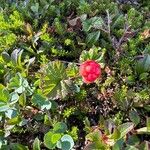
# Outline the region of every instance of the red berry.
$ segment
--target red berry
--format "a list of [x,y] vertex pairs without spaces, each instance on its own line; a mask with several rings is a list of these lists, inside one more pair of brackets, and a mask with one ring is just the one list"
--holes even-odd
[[87,83],[91,83],[95,81],[96,79],[100,77],[101,73],[101,67],[96,61],[92,60],[88,60],[84,62],[80,65],[80,71],[79,71],[81,76],[82,76],[84,82]]

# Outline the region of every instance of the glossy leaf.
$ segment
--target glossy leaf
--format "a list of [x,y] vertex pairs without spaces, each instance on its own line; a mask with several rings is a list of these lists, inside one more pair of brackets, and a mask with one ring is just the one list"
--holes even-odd
[[35,3],[35,5],[30,7],[32,8],[31,9],[34,13],[38,13],[39,5],[39,3]]
[[17,143],[12,143],[10,146],[11,150],[29,150],[28,147],[24,146],[24,145]]
[[136,64],[136,68],[135,68],[138,74],[139,74],[150,71],[150,55],[148,54],[146,55],[145,55],[140,59],[138,60]]
[[150,117],[147,117],[146,122],[148,132],[150,132]]
[[133,135],[129,136],[126,143],[129,145],[133,145],[131,146],[138,145],[140,142],[140,140],[137,135]]
[[58,142],[61,137],[61,134],[57,133],[54,133],[51,137],[51,142],[53,143],[57,143],[57,140]]
[[66,135],[63,136],[60,140],[59,142],[58,140],[57,147],[63,150],[71,150],[73,148],[74,144],[74,142],[71,136],[66,134]]
[[4,86],[0,84],[0,101],[5,102],[7,102],[10,98],[9,92]]
[[17,110],[11,109],[10,109],[6,111],[5,114],[9,119],[16,117],[17,117]]
[[95,32],[88,33],[87,38],[88,39],[86,39],[88,44],[90,45],[94,45],[98,40],[100,36],[100,31],[93,31]]
[[13,92],[10,94],[10,98],[11,97],[9,102],[11,105],[16,103],[19,99],[19,95],[15,92]]
[[7,122],[8,125],[15,125],[21,122],[21,118],[18,116],[16,117],[15,117],[11,119],[10,118]]
[[10,82],[8,86],[10,89],[15,89],[15,93],[16,92],[20,94],[26,91],[28,94],[32,93],[32,91],[29,85],[27,80],[25,78],[24,79],[20,73],[18,73],[14,76],[16,77],[11,78]]
[[70,142],[66,141],[60,142],[60,140],[57,144],[57,147],[63,150],[71,150],[71,146]]
[[32,102],[36,105],[42,110],[46,109],[47,110],[51,109],[51,102],[47,100],[48,99],[43,96],[39,94],[35,94],[34,96],[33,94],[32,101]]
[[82,51],[82,52],[80,56],[80,61],[83,62],[89,59],[91,60],[95,60],[100,63],[102,63],[103,58],[106,51],[106,49],[102,49],[99,47],[93,47],[88,51],[84,51],[86,50]]
[[50,149],[54,149],[56,147],[56,143],[53,143],[51,140],[51,138],[54,133],[49,131],[49,132],[45,134],[44,139],[44,143],[46,147]]
[[23,93],[19,96],[19,104],[24,107],[26,103],[26,93],[25,92]]
[[150,131],[146,128],[148,127],[144,127],[140,128],[136,130],[137,134],[150,134]]
[[71,80],[67,80],[66,81],[67,77],[64,64],[58,61],[53,61],[55,62],[50,62],[46,71],[47,76],[44,79],[44,85],[42,85],[43,87],[44,95],[49,96],[47,97],[55,99],[58,98],[62,98],[66,97],[69,92],[73,92],[73,90],[71,89],[75,88],[73,82],[72,84]]
[[21,49],[16,49],[12,52],[11,56],[11,60],[14,66],[15,66],[19,63],[17,62],[18,60],[18,54],[20,50]]
[[113,133],[111,137],[112,138],[115,140],[119,139],[121,134],[119,130],[116,128],[115,128]]
[[127,150],[140,150],[135,147],[133,146],[128,146],[124,149]]
[[118,129],[121,135],[120,134],[121,139],[123,137],[128,133],[134,128],[134,124],[130,122],[126,122],[128,123],[125,123],[119,126]]
[[87,19],[84,21],[83,21],[82,25],[83,23],[83,29],[86,33],[87,32],[91,30],[91,28],[100,29],[102,27],[103,23],[104,23],[102,18],[100,17],[93,17],[89,19]]
[[72,77],[76,77],[78,73],[78,68],[74,63],[70,63],[72,64],[69,64],[66,71],[67,75],[67,76]]
[[140,118],[136,110],[131,110],[129,113],[129,117],[132,122],[136,125],[138,125],[140,122]]
[[6,63],[10,62],[10,57],[8,53],[4,51],[4,52],[1,53],[3,59]]
[[123,147],[124,141],[122,137],[121,139],[117,140],[115,144],[112,146],[112,150],[121,150]]
[[64,133],[67,129],[67,125],[66,124],[62,122],[59,122],[55,124],[54,127],[53,131],[59,133]]
[[40,150],[40,140],[37,138],[36,138],[33,143],[33,150]]
[[3,102],[0,102],[0,112],[4,112],[10,109],[9,105]]
[[145,141],[141,143],[138,147],[139,150],[149,150],[150,144],[148,141]]

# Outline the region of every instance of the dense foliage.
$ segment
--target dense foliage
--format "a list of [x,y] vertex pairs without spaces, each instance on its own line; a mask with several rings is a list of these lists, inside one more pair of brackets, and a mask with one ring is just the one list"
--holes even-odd
[[148,150],[150,147],[150,54],[150,0],[38,0],[1,0],[0,5],[0,106],[0,149],[5,150],[28,150],[53,149],[72,150],[70,149],[99,150]]

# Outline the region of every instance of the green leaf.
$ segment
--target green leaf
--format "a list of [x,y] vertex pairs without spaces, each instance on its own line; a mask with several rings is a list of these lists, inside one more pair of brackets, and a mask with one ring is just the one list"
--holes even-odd
[[14,76],[16,77],[11,78],[10,82],[8,87],[14,89],[20,86],[22,81],[21,75],[22,74],[18,73]]
[[11,98],[10,97],[8,90],[6,89],[5,88],[1,83],[0,86],[0,101],[5,102],[9,102],[7,101]]
[[146,111],[150,112],[150,105],[144,105],[144,109],[146,109]]
[[119,126],[118,125],[118,129],[121,135],[120,134],[120,138],[124,137],[125,135],[131,131],[134,127],[134,123],[128,122],[123,124]]
[[38,106],[41,110],[45,110],[43,109],[49,110],[51,107],[51,102],[47,100],[48,99],[43,96],[39,94],[34,94],[36,95],[33,95],[32,99],[32,103],[33,103]]
[[[44,85],[43,82],[41,83],[43,88],[44,95],[45,95],[50,98],[56,99],[57,98],[62,98],[66,97],[68,93],[73,92],[73,90],[71,89],[75,88],[75,87],[72,81],[70,80],[66,80],[67,78],[66,72],[64,64],[58,61],[53,61],[55,62],[50,62],[50,63],[47,68],[46,71],[46,77],[44,79]],[[41,82],[43,80],[42,78]]]
[[84,121],[84,126],[85,124],[84,131],[86,131],[88,133],[91,131],[91,127],[90,122],[87,116]]
[[149,72],[150,70],[150,55],[149,54],[145,54],[147,55],[144,55],[144,57],[137,61],[135,68],[137,73],[140,74],[144,73],[145,72]]
[[[110,149],[108,145],[107,147],[107,145],[102,143],[103,142],[98,141],[100,142],[93,142],[85,146],[84,150],[109,150]],[[116,150],[116,149],[115,148],[115,150]]]
[[112,150],[121,150],[123,147],[124,141],[122,137],[121,139],[120,139],[113,145]]
[[62,63],[58,61],[53,61],[55,62],[50,62],[50,65],[49,63],[47,70],[46,68],[47,77],[45,78],[45,82],[43,86],[44,90],[44,94],[49,96],[50,97],[57,97],[55,96],[60,94],[59,93],[61,90],[61,80],[64,80],[66,77],[65,67],[63,63],[62,65]]
[[58,106],[58,103],[53,100],[51,100],[52,107],[51,108],[52,110],[56,110]]
[[32,26],[28,23],[25,25],[26,29],[25,27],[27,34],[28,32],[29,37],[32,37],[33,35],[33,31]]
[[143,63],[143,68],[144,66],[145,71],[150,71],[150,55],[145,55],[142,63]]
[[87,32],[91,30],[91,28],[98,29],[102,28],[102,27],[104,23],[102,18],[100,17],[93,17],[89,19],[87,19],[82,22],[83,28],[84,31]]
[[119,139],[120,138],[120,134],[121,134],[119,130],[116,128],[115,128],[113,133],[111,137],[112,138],[115,140]]
[[18,143],[11,143],[10,146],[11,150],[29,150],[28,147]]
[[17,66],[18,65],[17,60],[18,62],[18,54],[20,50],[19,49],[15,49],[11,54],[11,60],[14,66]]
[[15,117],[11,119],[10,118],[7,122],[8,125],[15,125],[21,122],[21,117],[17,116],[18,117]]
[[89,59],[94,60],[95,60],[100,63],[102,62],[105,52],[106,54],[106,49],[103,48],[102,50],[100,47],[96,47],[94,46],[88,51],[83,50],[80,56],[80,61],[83,62]]
[[39,3],[35,3],[35,5],[33,6],[31,6],[31,10],[35,13],[38,13],[39,7]]
[[11,109],[10,109],[6,111],[5,114],[9,119],[11,119],[17,116],[17,110]]
[[40,150],[40,140],[37,138],[36,138],[33,143],[33,150]]
[[10,57],[8,53],[4,51],[4,52],[1,53],[3,59],[6,63],[10,62]]
[[13,77],[10,81],[9,85],[7,86],[11,89],[15,89],[15,93],[16,92],[20,94],[24,92],[26,90],[27,92],[30,88],[26,79],[22,77],[20,73],[18,73],[14,76],[16,77]]
[[149,73],[145,72],[143,73],[141,73],[139,77],[140,80],[147,80],[147,79],[149,75]]
[[150,132],[150,117],[147,117],[146,120],[146,124],[148,132]]
[[0,138],[0,149],[1,149],[3,142]]
[[146,128],[148,127],[144,127],[140,128],[136,130],[137,134],[150,134],[150,131]]
[[136,125],[138,125],[140,122],[140,118],[136,110],[131,110],[129,113],[129,117],[132,122]]
[[149,142],[147,141],[142,142],[138,147],[138,150],[149,150]]
[[57,147],[63,150],[70,150],[71,149],[71,145],[70,142],[66,141],[62,142],[59,141],[57,145]]
[[18,53],[17,63],[20,68],[22,68],[21,58],[22,56],[23,50],[20,50]]
[[139,137],[138,139],[137,135],[133,135],[129,136],[126,143],[129,145],[135,146],[133,145],[138,145],[140,142]]
[[124,149],[127,150],[140,150],[135,147],[133,146],[128,146]]
[[85,20],[84,22],[83,20],[82,26],[83,24],[83,29],[86,33],[87,32],[92,28],[92,22],[88,21],[90,20]]
[[23,51],[24,50],[16,49],[12,52],[11,57],[12,64],[16,67],[17,66],[21,68],[22,68],[21,59]]
[[102,27],[104,23],[102,18],[100,17],[93,17],[92,20],[93,24],[93,28],[98,29],[102,28]]
[[120,15],[117,15],[115,21],[113,23],[112,27],[113,29],[119,27],[123,26],[125,22],[125,19],[123,15],[122,14],[118,14]]
[[100,31],[93,31],[95,32],[88,33],[86,40],[89,45],[94,45],[98,40],[100,36]]
[[24,91],[19,97],[19,104],[24,107],[26,104],[26,93]]
[[60,139],[61,140],[57,142],[57,147],[63,150],[71,150],[73,148],[74,144],[74,142],[71,136],[66,134],[67,135],[65,135]]
[[102,133],[99,131],[92,131],[94,132],[90,132],[90,133],[86,135],[86,139],[90,140],[88,141],[92,141],[96,142],[100,141],[100,140],[102,137]]
[[76,77],[78,73],[78,69],[77,65],[73,63],[69,63],[69,64],[66,71],[67,75],[67,76],[72,77]]
[[49,131],[49,132],[45,134],[44,139],[44,143],[46,147],[50,149],[54,149],[56,147],[56,143],[53,143],[51,140],[52,135],[55,134],[53,132]]
[[23,126],[27,125],[28,121],[28,120],[23,118],[19,124],[19,126]]
[[52,135],[51,138],[51,142],[55,144],[56,142],[57,144],[57,141],[61,138],[61,134],[57,133],[56,133]]
[[100,142],[93,142],[89,144],[83,149],[86,150],[110,150],[109,145],[108,147],[105,143],[105,145]]
[[10,109],[9,105],[3,102],[0,102],[0,112],[2,112],[6,111]]
[[16,103],[19,99],[19,95],[15,92],[13,92],[9,95],[11,96],[10,102],[9,100],[10,105],[12,105]]
[[59,122],[55,124],[53,130],[53,131],[58,133],[62,133],[66,132],[67,128],[67,125],[66,124],[62,122]]

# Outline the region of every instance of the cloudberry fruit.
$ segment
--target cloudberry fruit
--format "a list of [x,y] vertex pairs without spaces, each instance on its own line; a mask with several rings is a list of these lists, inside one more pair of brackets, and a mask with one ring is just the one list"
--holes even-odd
[[95,81],[95,80],[101,76],[101,68],[100,63],[99,65],[96,61],[92,60],[88,60],[84,62],[80,65],[80,67],[79,71],[81,76],[82,76],[84,82],[87,83],[91,83]]

